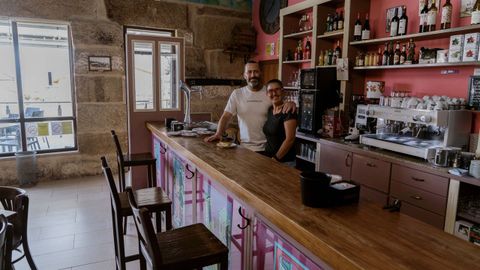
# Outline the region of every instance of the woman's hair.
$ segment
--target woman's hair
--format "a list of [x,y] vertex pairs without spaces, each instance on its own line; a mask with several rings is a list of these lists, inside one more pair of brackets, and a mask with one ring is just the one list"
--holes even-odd
[[277,79],[273,79],[269,81],[268,81],[266,85],[267,85],[268,88],[268,84],[269,85],[273,83],[275,83],[279,84],[281,88],[283,88],[283,84],[281,80]]

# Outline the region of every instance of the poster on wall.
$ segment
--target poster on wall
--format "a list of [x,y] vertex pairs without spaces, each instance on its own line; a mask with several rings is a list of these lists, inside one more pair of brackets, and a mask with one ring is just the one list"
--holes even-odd
[[397,11],[397,16],[400,17],[403,15],[403,11],[402,7],[404,6],[398,6],[396,7],[388,8],[386,12],[386,32],[389,33],[390,31],[390,27],[392,19],[395,15],[395,11]]
[[[423,8],[424,8],[425,2],[428,2],[428,8],[430,8],[432,4],[432,0],[419,0],[419,15],[420,15]],[[435,5],[437,8],[437,13],[438,13],[442,6],[441,4],[441,0],[437,0],[436,2],[435,0]]]
[[473,10],[473,5],[475,4],[475,0],[461,0],[460,17],[467,17],[471,16],[472,8]]

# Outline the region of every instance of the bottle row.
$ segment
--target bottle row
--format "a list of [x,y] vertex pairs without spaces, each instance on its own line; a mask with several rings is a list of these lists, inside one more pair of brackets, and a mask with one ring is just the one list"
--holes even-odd
[[303,40],[298,40],[297,45],[293,53],[292,54],[292,50],[288,49],[285,57],[285,61],[291,61],[306,60],[311,58],[311,43],[309,37],[307,37],[306,40],[305,45],[303,45]]
[[330,32],[344,29],[344,20],[343,11],[341,11],[340,14],[336,12],[334,15],[328,13],[327,17],[326,26],[326,32]]
[[337,41],[337,45],[335,49],[336,50],[329,49],[331,50],[320,50],[319,55],[318,61],[318,65],[321,66],[336,65],[338,59],[342,57],[342,51],[340,45],[340,41]]
[[382,48],[378,48],[378,52],[374,52],[360,53],[356,56],[355,62],[355,66],[359,67],[366,66],[386,66],[393,65],[414,64],[417,62],[415,52],[415,44],[412,39],[406,44],[401,45],[400,42],[396,42],[395,48],[394,50],[393,42],[386,43],[384,47],[382,53]]

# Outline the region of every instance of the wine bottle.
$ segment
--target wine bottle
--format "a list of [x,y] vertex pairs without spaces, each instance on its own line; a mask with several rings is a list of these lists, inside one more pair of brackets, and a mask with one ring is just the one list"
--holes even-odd
[[403,45],[402,48],[400,56],[400,62],[399,64],[401,65],[405,64],[407,56],[406,51],[406,45]]
[[331,26],[331,22],[330,24],[331,20],[331,15],[330,12],[327,16],[326,25],[326,32],[332,31],[330,30]]
[[390,42],[389,46],[388,59],[388,65],[393,65],[394,63],[394,53],[393,42]]
[[472,10],[471,19],[471,24],[480,24],[480,0],[476,0]]
[[402,8],[402,15],[399,20],[398,36],[399,35],[406,35],[407,33],[408,21],[408,17],[406,14],[406,8],[404,5]]
[[398,13],[398,9],[395,9],[395,14],[391,21],[390,28],[390,36],[393,37],[397,36],[398,34],[398,28],[399,20]]
[[323,50],[320,50],[318,61],[318,65],[321,66],[325,65],[324,64],[324,54]]
[[339,16],[338,25],[338,30],[343,30],[344,26],[344,22],[343,11],[341,11]]
[[425,0],[425,4],[422,10],[421,11],[420,19],[419,30],[420,33],[427,32],[428,32],[428,26],[427,22],[428,16],[428,1]]
[[415,64],[415,44],[413,40],[414,39],[410,39],[408,49],[407,59],[406,64]]
[[383,57],[382,52],[380,47],[378,50],[377,58],[377,62],[375,64],[379,66],[381,66],[383,63]]
[[441,29],[448,29],[451,27],[452,13],[452,9],[453,7],[450,1],[451,0],[446,0],[446,2],[443,6],[442,8],[441,21]]
[[296,54],[297,52],[297,59],[295,60],[302,60],[303,58],[302,40],[299,40],[298,42],[297,49]]
[[432,0],[432,3],[429,9],[428,14],[427,24],[428,26],[428,31],[435,31],[436,27],[436,19],[438,10],[435,3],[435,0]]
[[400,43],[397,41],[394,54],[394,59],[393,64],[395,65],[399,65],[400,63],[400,58],[401,54],[400,47]]
[[388,43],[385,43],[385,45],[382,57],[382,64],[380,64],[384,66],[388,65],[389,61],[388,56],[389,58],[388,51]]
[[356,41],[360,41],[361,39],[362,25],[360,19],[360,13],[358,13],[356,23],[355,21],[354,32],[354,40]]
[[311,53],[311,43],[308,36],[307,35],[307,39],[304,52],[304,57],[302,58],[306,59],[310,59]]
[[324,55],[324,63],[323,61],[324,66],[325,66],[329,65],[329,61],[328,50],[325,50]]
[[367,12],[365,22],[363,26],[362,35],[362,40],[366,40],[370,39],[370,30],[369,17]]
[[328,65],[333,65],[333,50],[328,50]]
[[332,30],[334,31],[338,30],[338,13],[335,13],[333,20],[333,25]]
[[342,51],[340,46],[340,42],[338,39],[337,44],[337,46],[336,46],[334,54],[335,54],[336,59],[340,59],[342,56]]

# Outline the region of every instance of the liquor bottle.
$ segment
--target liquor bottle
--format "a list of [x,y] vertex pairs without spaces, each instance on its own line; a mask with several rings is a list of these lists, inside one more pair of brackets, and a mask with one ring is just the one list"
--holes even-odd
[[388,56],[389,58],[388,51],[388,43],[385,43],[385,45],[382,57],[382,64],[380,65],[384,66],[388,65],[389,61]]
[[399,35],[405,35],[407,34],[408,22],[408,17],[406,13],[406,8],[404,5],[402,8],[402,15],[399,20],[398,36]]
[[298,43],[296,51],[297,56],[296,60],[302,60],[303,58],[302,40],[299,40]]
[[324,57],[324,66],[325,66],[329,65],[329,61],[328,50],[325,50]]
[[366,17],[366,19],[364,25],[363,24],[362,36],[362,40],[366,40],[370,39],[370,32],[369,17],[367,12]]
[[61,105],[58,105],[57,110],[57,116],[62,116],[62,110]]
[[400,63],[400,57],[401,53],[400,48],[400,43],[397,41],[394,54],[394,59],[393,64],[395,65],[399,65]]
[[321,66],[325,65],[324,64],[324,54],[323,50],[320,50],[318,61],[318,65]]
[[341,58],[342,56],[342,51],[340,46],[340,42],[338,39],[337,44],[337,46],[336,46],[334,54],[336,59],[337,60]]
[[389,44],[388,61],[388,65],[394,65],[394,48],[392,40]]
[[436,25],[436,19],[438,10],[435,3],[435,0],[432,0],[432,3],[429,9],[428,14],[427,24],[428,26],[428,31],[435,31]]
[[304,57],[302,58],[306,59],[310,59],[311,53],[311,44],[308,36],[307,35],[307,39],[304,52]]
[[428,26],[427,22],[428,18],[428,1],[425,1],[425,4],[422,10],[421,11],[419,27],[419,33],[428,32]]
[[401,65],[405,64],[407,56],[406,51],[406,45],[403,45],[402,48],[400,56],[400,62],[399,64]]
[[329,32],[333,31],[333,20],[334,20],[332,15],[330,13],[328,16],[327,27],[327,31]]
[[376,58],[377,60],[376,65],[380,66],[384,63],[382,63],[383,61],[382,57],[383,58],[382,52],[380,47],[378,50],[377,58]]
[[328,65],[333,65],[333,50],[329,49],[331,50],[328,50]]
[[339,16],[338,23],[338,30],[343,30],[344,26],[344,22],[343,11],[341,11]]
[[408,51],[406,64],[415,64],[415,42],[414,44],[413,39],[410,39],[409,46],[407,47],[409,47]]
[[471,19],[471,24],[480,24],[480,0],[476,0],[472,10]]
[[333,25],[332,30],[334,31],[338,30],[338,13],[335,13],[333,20]]
[[395,9],[395,14],[391,21],[390,28],[390,36],[393,37],[397,36],[398,34],[399,17],[398,16],[398,9]]
[[444,4],[442,8],[441,21],[441,29],[448,29],[451,27],[452,13],[452,8],[453,8],[451,3],[450,0],[447,0],[445,4]]
[[360,13],[358,13],[356,23],[355,21],[354,32],[354,40],[356,41],[360,41],[361,39],[362,25],[360,19]]

